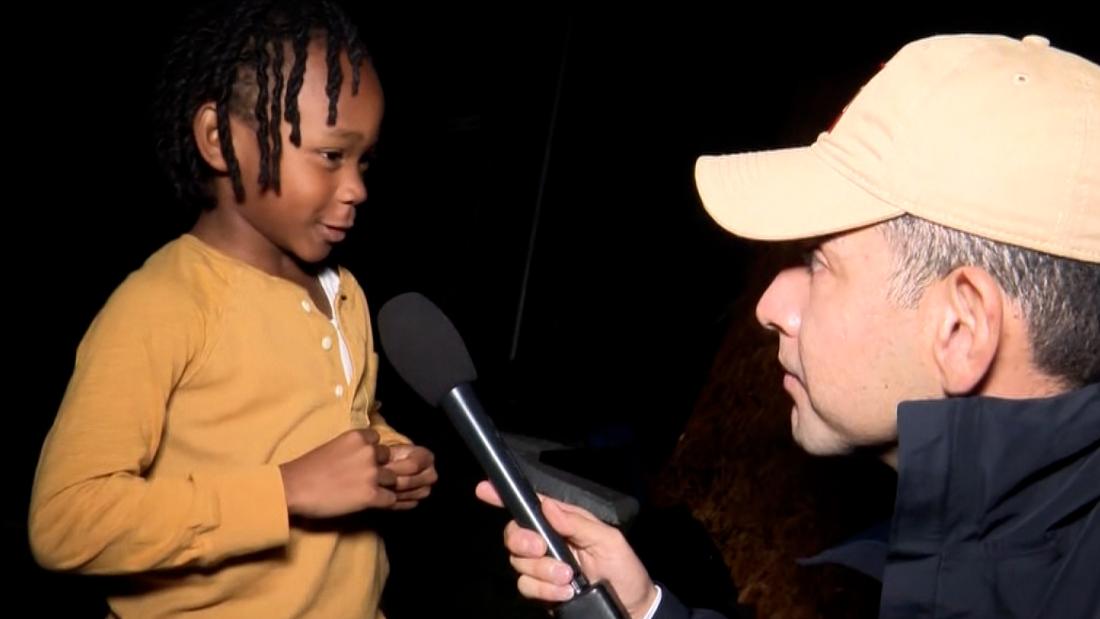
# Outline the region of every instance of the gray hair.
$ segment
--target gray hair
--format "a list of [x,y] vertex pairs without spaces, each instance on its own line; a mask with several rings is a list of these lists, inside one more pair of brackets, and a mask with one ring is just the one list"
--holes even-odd
[[1074,388],[1100,380],[1100,264],[1060,257],[994,241],[940,225],[913,216],[905,215],[883,223],[886,238],[895,251],[897,261],[890,293],[897,303],[910,307],[915,306],[926,287],[961,266],[975,266],[983,269],[993,277],[1008,296],[1017,302],[1026,320],[1033,361],[1036,368]]

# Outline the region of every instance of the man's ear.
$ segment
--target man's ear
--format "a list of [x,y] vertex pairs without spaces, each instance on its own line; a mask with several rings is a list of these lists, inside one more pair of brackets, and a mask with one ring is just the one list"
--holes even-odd
[[1002,344],[1004,313],[1004,297],[1001,288],[989,273],[979,267],[966,266],[955,269],[935,285],[938,289],[933,310],[937,316],[937,324],[933,342],[933,355],[940,374],[942,388],[947,395],[967,395],[977,390],[989,374]]
[[218,129],[216,106],[214,102],[206,102],[199,107],[193,118],[193,133],[198,150],[203,159],[215,170],[225,174],[229,169],[222,150],[222,141],[230,136],[220,136]]

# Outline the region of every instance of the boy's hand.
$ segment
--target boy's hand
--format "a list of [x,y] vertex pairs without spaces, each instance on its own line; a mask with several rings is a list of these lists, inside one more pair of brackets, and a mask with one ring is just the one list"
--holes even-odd
[[436,482],[438,477],[434,464],[434,455],[426,448],[418,446],[401,444],[390,446],[390,457],[384,468],[396,475],[396,501],[390,508],[397,510],[411,509],[430,494],[432,484]]
[[378,443],[380,437],[374,430],[365,429],[348,431],[294,460],[280,465],[289,514],[316,518],[335,517],[369,508],[393,507],[399,501],[395,489],[399,475],[384,466],[390,459],[390,449]]

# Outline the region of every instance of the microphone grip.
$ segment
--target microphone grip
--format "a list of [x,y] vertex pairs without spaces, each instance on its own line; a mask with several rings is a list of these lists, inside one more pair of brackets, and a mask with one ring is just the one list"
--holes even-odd
[[603,581],[599,581],[571,599],[561,603],[552,610],[552,615],[557,619],[629,619],[630,615],[610,587]]
[[574,576],[571,584],[576,595],[588,590],[589,584],[564,540],[552,529],[542,513],[538,498],[480,404],[469,383],[460,383],[443,397],[441,405],[450,420],[487,474],[510,513],[521,526],[536,531],[546,542],[551,555],[556,559],[564,562],[572,568]]

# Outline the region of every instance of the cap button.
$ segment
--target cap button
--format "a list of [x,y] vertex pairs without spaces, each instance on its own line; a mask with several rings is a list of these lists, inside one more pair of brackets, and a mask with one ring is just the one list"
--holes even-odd
[[1033,34],[1023,37],[1022,42],[1027,45],[1039,47],[1050,47],[1050,41],[1045,37]]

